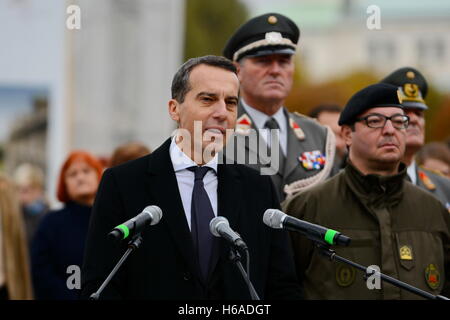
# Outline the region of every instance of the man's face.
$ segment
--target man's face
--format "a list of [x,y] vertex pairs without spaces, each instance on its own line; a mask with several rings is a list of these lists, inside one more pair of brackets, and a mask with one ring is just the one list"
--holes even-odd
[[[197,66],[191,71],[189,79],[190,90],[187,93],[182,104],[172,98],[169,102],[169,112],[173,120],[177,121],[179,125],[179,129],[184,129],[189,132],[191,139],[189,143],[192,152],[195,144],[203,150],[214,141],[221,145],[222,141],[225,145],[227,139],[226,134],[226,129],[234,129],[236,121],[239,89],[239,82],[237,76],[233,72],[217,67],[202,64]],[[194,128],[201,128],[201,132],[194,132]],[[183,145],[186,147],[186,140]]]
[[[380,169],[391,167],[398,164],[404,153],[406,140],[406,129],[399,129],[395,128],[389,119],[383,128],[371,128],[367,126],[365,121],[354,122],[355,128],[353,132],[348,125],[342,127],[343,136],[347,145],[350,146],[350,158],[354,164],[358,163],[361,170],[370,172],[374,169]],[[378,113],[390,117],[394,115],[404,115],[403,109],[395,107],[384,107],[380,108],[373,108],[368,110],[358,117],[361,118],[371,114]]]
[[421,109],[411,108],[407,108],[409,109],[405,109],[406,115],[410,117],[410,120],[408,128],[406,131],[406,148],[415,148],[419,149],[424,145],[425,133],[425,124],[424,111]]
[[319,114],[317,119],[320,124],[326,125],[330,127],[334,133],[336,138],[336,150],[338,155],[342,158],[346,153],[346,146],[343,138],[341,134],[341,128],[338,124],[340,113],[338,112],[334,112],[324,111]]
[[241,85],[241,92],[244,97],[251,101],[267,100],[277,102],[282,102],[288,95],[292,87],[293,80],[294,64],[291,55],[281,54],[275,54],[271,55],[258,57],[245,57],[238,65],[238,74]]

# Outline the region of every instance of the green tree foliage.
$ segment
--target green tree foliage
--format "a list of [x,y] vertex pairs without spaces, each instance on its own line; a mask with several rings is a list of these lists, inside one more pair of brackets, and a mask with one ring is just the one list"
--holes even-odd
[[222,55],[222,51],[227,41],[236,29],[248,19],[248,10],[245,5],[238,0],[186,0],[186,22],[185,35],[184,54],[185,60],[194,57],[211,54],[216,55]]

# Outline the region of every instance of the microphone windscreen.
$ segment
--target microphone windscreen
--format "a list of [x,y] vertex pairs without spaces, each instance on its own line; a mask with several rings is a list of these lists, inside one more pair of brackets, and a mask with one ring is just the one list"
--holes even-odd
[[210,231],[214,236],[219,237],[220,237],[220,235],[217,230],[219,225],[222,224],[229,226],[229,222],[228,221],[225,217],[221,216],[220,216],[213,218],[210,222],[209,228],[210,226]]
[[263,222],[268,226],[272,228],[279,229],[283,228],[282,227],[282,220],[285,215],[282,211],[275,209],[267,209],[264,214],[263,218]]
[[152,206],[148,206],[142,211],[148,214],[152,217],[152,221],[151,221],[150,225],[154,225],[158,224],[162,217],[162,211],[158,206],[150,205]]

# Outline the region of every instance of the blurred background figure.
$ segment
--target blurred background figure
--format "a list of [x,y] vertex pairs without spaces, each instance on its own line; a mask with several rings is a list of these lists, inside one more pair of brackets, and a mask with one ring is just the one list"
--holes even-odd
[[336,139],[336,154],[334,162],[334,173],[337,173],[337,171],[345,166],[346,159],[347,155],[347,148],[341,134],[341,128],[338,124],[338,122],[342,109],[339,105],[331,104],[323,104],[315,107],[311,110],[308,115],[313,118],[317,119],[320,124],[325,125],[330,127],[335,135]]
[[31,244],[31,240],[38,225],[42,217],[48,212],[49,208],[44,193],[44,172],[38,167],[29,163],[23,163],[16,168],[13,178],[19,193],[19,199],[24,219],[26,230],[26,235],[29,247]]
[[429,89],[427,81],[421,72],[414,68],[410,67],[403,67],[394,71],[379,82],[397,86],[399,97],[404,108],[405,113],[409,118],[409,124],[406,133],[406,147],[402,162],[408,166],[407,173],[407,178],[414,184],[430,192],[442,202],[446,208],[450,211],[450,180],[431,171],[418,166],[416,156],[420,149],[424,146],[425,140],[425,125],[426,127],[425,113],[430,112],[429,107],[425,101]]
[[0,300],[10,299],[13,300],[17,299],[22,300],[32,299],[32,285],[29,266],[28,251],[24,224],[21,212],[17,191],[15,185],[7,178],[0,173]]
[[59,200],[65,204],[61,210],[51,212],[42,219],[32,243],[32,273],[36,299],[78,299],[79,288],[68,289],[67,281],[69,276],[68,266],[77,266],[81,269],[83,258],[85,243],[91,211],[103,169],[99,161],[90,153],[83,151],[74,151],[66,159],[61,170],[58,183],[57,196]]
[[450,149],[445,143],[439,142],[432,142],[425,145],[421,149],[417,154],[416,159],[418,165],[432,171],[437,172],[446,176],[450,179]]
[[111,157],[110,162],[110,167],[116,166],[125,162],[136,159],[151,153],[151,150],[147,146],[140,142],[128,142],[117,147],[114,151]]

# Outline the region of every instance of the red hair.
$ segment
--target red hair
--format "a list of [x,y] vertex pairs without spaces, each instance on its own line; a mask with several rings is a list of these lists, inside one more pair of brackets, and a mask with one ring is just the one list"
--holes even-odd
[[75,160],[81,160],[85,162],[96,171],[99,181],[100,181],[102,174],[104,168],[99,160],[95,157],[89,153],[85,151],[78,150],[71,152],[65,161],[61,169],[58,182],[57,197],[59,201],[66,203],[72,200],[71,199],[68,194],[66,185],[65,180],[65,175],[67,170]]

